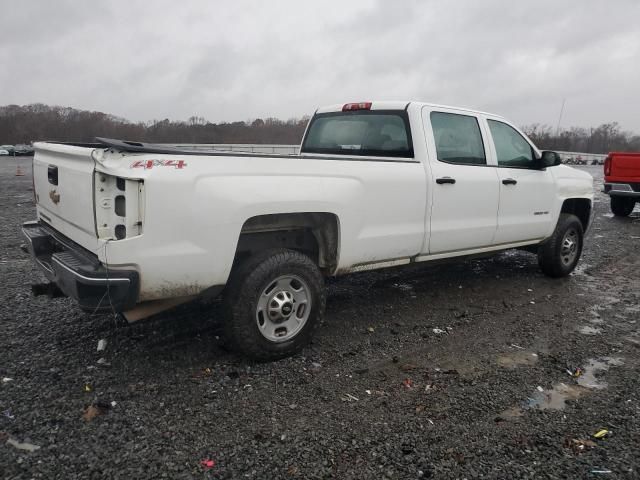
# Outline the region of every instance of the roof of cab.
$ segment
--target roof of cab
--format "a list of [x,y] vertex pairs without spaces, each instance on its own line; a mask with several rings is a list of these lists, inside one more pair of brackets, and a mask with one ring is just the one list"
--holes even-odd
[[[469,112],[477,114],[490,115],[496,117],[502,118],[502,116],[465,107],[449,106],[424,102],[408,101],[372,101],[370,110],[405,110],[410,104],[420,107],[426,106],[431,107],[447,109],[452,109]],[[342,103],[319,107],[316,111],[315,114],[322,113],[337,112],[341,111],[346,103]]]
[[[370,110],[403,110],[407,107],[410,102],[406,101],[376,101],[372,103]],[[317,109],[315,113],[320,113],[337,112],[342,111],[344,106],[347,103],[343,103],[339,104],[335,104],[321,107]]]

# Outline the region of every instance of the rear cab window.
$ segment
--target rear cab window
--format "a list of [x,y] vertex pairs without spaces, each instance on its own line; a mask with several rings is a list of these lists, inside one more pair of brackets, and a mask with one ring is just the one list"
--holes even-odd
[[437,159],[442,162],[465,165],[487,165],[484,145],[477,117],[462,114],[432,111],[430,117],[436,148]]
[[327,154],[334,155],[394,157],[413,158],[414,154],[408,116],[406,111],[391,110],[358,110],[322,113],[316,114],[311,121],[302,145],[301,153]]

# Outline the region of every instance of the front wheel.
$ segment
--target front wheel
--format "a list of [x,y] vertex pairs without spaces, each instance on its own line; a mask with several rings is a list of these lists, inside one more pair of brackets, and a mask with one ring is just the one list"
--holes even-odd
[[545,275],[556,278],[569,275],[574,269],[578,262],[582,251],[584,234],[582,224],[578,218],[574,215],[562,213],[552,236],[539,247],[538,256],[539,266]]
[[244,354],[256,360],[267,361],[286,357],[298,352],[309,342],[323,317],[325,308],[325,294],[323,280],[320,270],[310,258],[299,252],[287,249],[274,249],[259,253],[248,259],[233,272],[224,297],[227,314],[225,321],[225,333],[232,346]]
[[630,198],[617,196],[612,196],[610,199],[610,204],[612,213],[617,216],[625,217],[630,215],[634,209],[636,202],[634,198]]

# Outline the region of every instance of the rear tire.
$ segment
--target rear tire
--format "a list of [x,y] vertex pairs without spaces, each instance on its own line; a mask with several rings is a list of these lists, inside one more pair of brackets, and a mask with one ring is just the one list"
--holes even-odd
[[624,217],[629,216],[634,209],[636,202],[634,198],[629,198],[617,196],[611,196],[610,200],[611,210],[614,215]]
[[567,276],[573,271],[579,260],[582,251],[584,234],[582,224],[576,215],[562,213],[559,218],[557,225],[552,236],[541,245],[538,251],[538,257],[539,265],[544,274],[551,277],[556,278]]
[[225,308],[227,313],[225,321],[225,338],[231,346],[247,356],[259,361],[272,361],[295,354],[310,342],[324,315],[326,299],[322,274],[316,264],[304,254],[288,249],[272,249],[261,252],[246,260],[233,271],[225,292],[224,299]]

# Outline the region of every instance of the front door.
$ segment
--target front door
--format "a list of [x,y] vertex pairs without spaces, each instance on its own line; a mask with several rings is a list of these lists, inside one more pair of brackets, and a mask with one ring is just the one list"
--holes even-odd
[[498,166],[497,171],[499,178],[500,197],[498,213],[498,226],[494,243],[501,244],[541,239],[549,235],[553,227],[552,223],[555,186],[553,175],[548,169],[541,170],[533,149],[529,143],[516,129],[501,121],[489,119],[487,121],[493,144],[493,150]]

